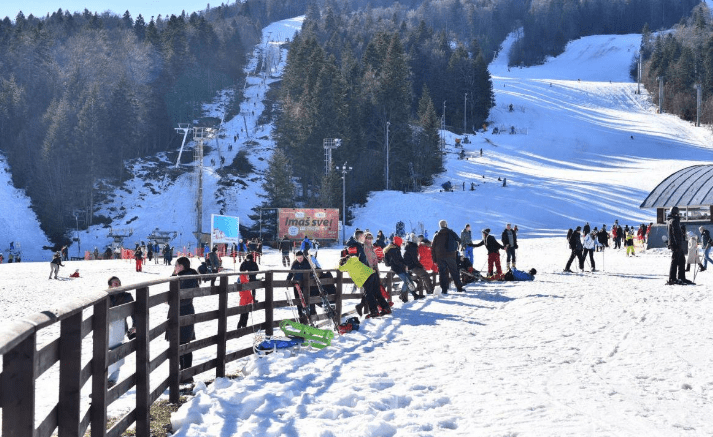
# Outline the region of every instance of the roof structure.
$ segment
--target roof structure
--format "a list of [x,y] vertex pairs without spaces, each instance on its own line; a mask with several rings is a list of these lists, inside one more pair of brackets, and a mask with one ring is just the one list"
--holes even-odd
[[694,165],[680,170],[670,175],[655,188],[641,204],[639,208],[669,208],[674,206],[683,207],[706,206],[713,205],[713,165]]

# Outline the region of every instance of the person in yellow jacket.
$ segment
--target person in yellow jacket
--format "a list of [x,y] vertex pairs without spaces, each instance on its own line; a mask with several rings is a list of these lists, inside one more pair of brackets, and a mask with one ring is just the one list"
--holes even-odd
[[634,235],[633,230],[630,230],[626,236],[626,253],[627,257],[631,255],[632,256],[636,256],[635,254],[634,241]]
[[[338,267],[340,271],[347,272],[357,287],[363,288],[370,309],[370,313],[367,317],[372,318],[392,313],[388,303],[381,293],[378,274],[372,269],[358,260],[356,256],[349,256],[341,259]],[[376,308],[381,305],[382,310],[380,314]]]

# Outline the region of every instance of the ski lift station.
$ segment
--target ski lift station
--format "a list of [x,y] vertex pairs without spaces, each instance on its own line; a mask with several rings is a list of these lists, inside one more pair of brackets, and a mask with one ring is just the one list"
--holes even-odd
[[666,233],[666,220],[671,208],[677,206],[680,211],[682,224],[686,225],[686,230],[697,234],[701,225],[713,231],[713,165],[695,165],[680,170],[670,175],[656,187],[640,205],[640,209],[656,209],[657,215],[656,224],[652,227],[647,246],[651,248],[660,247],[667,247],[662,238]]

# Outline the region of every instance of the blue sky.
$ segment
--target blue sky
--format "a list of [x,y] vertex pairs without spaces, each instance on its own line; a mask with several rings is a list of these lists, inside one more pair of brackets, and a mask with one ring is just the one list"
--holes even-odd
[[[151,16],[178,14],[185,10],[187,14],[205,9],[210,2],[206,0],[85,0],[33,0],[26,2],[15,0],[1,0],[0,5],[0,19],[7,16],[14,20],[18,12],[22,11],[25,16],[32,14],[39,17],[43,17],[48,13],[56,12],[59,8],[73,12],[77,11],[81,12],[86,8],[93,12],[101,13],[109,10],[121,16],[128,9],[134,19],[141,13],[148,23]],[[212,7],[219,6],[222,1],[213,1]],[[226,3],[233,3],[232,0]]]

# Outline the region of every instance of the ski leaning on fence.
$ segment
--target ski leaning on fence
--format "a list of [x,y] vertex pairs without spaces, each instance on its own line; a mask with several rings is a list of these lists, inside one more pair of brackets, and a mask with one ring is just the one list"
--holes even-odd
[[308,254],[307,258],[323,304],[323,307],[327,315],[333,322],[335,331],[339,331],[339,326],[341,322],[341,316],[337,313],[335,309],[329,301],[326,293],[324,289],[317,273],[316,268],[312,259]]

